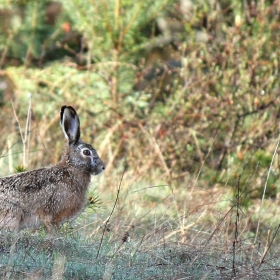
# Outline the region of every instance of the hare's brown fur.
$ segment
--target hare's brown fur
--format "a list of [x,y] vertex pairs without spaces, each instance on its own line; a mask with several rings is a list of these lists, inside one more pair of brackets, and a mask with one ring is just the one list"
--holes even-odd
[[67,140],[66,147],[60,162],[56,165],[51,167],[38,169],[0,178],[0,227],[17,230],[27,227],[38,227],[43,223],[49,232],[58,228],[60,224],[76,217],[83,209],[85,205],[85,197],[90,181],[91,175],[96,175],[102,172],[105,168],[104,164],[90,144],[83,143],[80,138],[79,120],[74,108],[63,106],[61,116],[61,124]]

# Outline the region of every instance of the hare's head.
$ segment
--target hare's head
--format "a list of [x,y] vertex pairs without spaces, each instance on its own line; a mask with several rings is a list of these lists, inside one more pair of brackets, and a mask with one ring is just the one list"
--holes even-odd
[[61,109],[61,126],[66,138],[67,142],[65,151],[63,156],[65,161],[72,166],[84,172],[90,173],[92,175],[97,175],[105,170],[105,165],[98,155],[95,149],[89,144],[85,143],[80,140],[80,123],[79,118],[75,110],[70,106],[63,106]]

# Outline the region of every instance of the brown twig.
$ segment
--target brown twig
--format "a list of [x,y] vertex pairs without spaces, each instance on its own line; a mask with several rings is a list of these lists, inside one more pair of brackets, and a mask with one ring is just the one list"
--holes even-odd
[[120,190],[120,189],[123,179],[125,173],[127,168],[127,166],[125,166],[124,169],[121,179],[119,183],[118,190],[117,189],[117,194],[114,205],[110,214],[105,223],[105,225],[103,229],[101,240],[99,245],[97,253],[96,258],[98,258],[102,244],[104,238],[105,232],[105,231],[114,211],[117,203],[118,201]]
[[279,224],[271,241],[270,243],[268,239],[268,241],[269,243],[260,261],[260,263],[258,269],[260,269],[260,268],[265,261],[265,258],[267,254],[271,248],[272,245],[276,237],[280,227],[280,224]]
[[259,210],[258,217],[258,222],[256,232],[254,243],[256,243],[258,237],[260,222],[261,217],[261,213],[263,206],[264,201],[267,187],[268,183],[268,180],[270,176],[270,174],[273,168],[273,163],[277,153],[280,142],[280,139],[279,139],[276,144],[273,155],[271,160],[269,169],[267,175],[267,176],[264,187],[262,196],[261,203]]
[[219,229],[221,225],[225,220],[226,218],[235,206],[234,204],[226,213],[222,219],[219,223],[218,225],[207,240],[205,244],[202,249],[193,260],[191,263],[192,266],[198,258],[199,258],[206,248],[208,244],[211,240],[215,234]]
[[235,228],[234,233],[233,250],[232,268],[232,277],[235,278],[236,276],[236,269],[235,265],[236,253],[236,245],[238,242],[238,231],[239,213],[239,208],[240,190],[240,180],[241,176],[239,176],[237,186],[236,206],[236,213]]

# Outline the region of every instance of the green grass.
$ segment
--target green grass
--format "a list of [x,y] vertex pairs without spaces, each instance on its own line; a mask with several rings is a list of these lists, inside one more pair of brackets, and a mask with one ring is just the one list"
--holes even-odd
[[238,231],[236,240],[234,237],[236,229],[233,222],[235,213],[231,212],[226,218],[221,215],[215,218],[216,228],[209,229],[209,221],[204,221],[208,225],[201,228],[201,220],[188,228],[190,217],[186,217],[185,227],[169,230],[172,219],[151,230],[143,230],[143,225],[137,224],[129,229],[119,225],[119,217],[113,217],[110,223],[110,229],[106,230],[101,245],[101,229],[95,233],[87,236],[80,233],[73,233],[73,229],[63,230],[56,236],[45,236],[44,231],[32,232],[24,231],[18,235],[5,233],[1,235],[0,276],[4,279],[233,279],[277,279],[277,272],[279,268],[279,247],[277,243],[278,238],[271,240],[276,231],[272,229],[270,235],[265,243],[265,236],[253,245],[254,236],[251,231],[251,236],[242,221],[245,217],[240,217],[238,224]]

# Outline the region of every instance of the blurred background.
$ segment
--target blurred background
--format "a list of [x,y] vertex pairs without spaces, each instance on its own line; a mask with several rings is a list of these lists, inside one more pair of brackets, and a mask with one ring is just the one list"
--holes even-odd
[[60,237],[49,242],[42,229],[24,234],[10,248],[6,236],[0,236],[1,265],[0,274],[3,279],[208,279],[279,279],[279,232],[280,227],[279,186],[279,170],[280,78],[280,0],[270,0],[82,0],[41,1],[34,0],[0,0],[0,176],[54,164],[59,160],[65,143],[64,136],[59,126],[59,116],[61,105],[72,105],[80,116],[82,140],[94,145],[107,167],[103,175],[92,178],[92,187],[89,191],[86,211],[72,223],[64,225],[60,231]]
[[[102,190],[114,185],[127,165],[126,176],[133,182],[144,182],[149,185],[167,184],[176,189],[188,190],[197,187],[205,190],[219,188],[235,191],[237,183],[244,194],[243,205],[248,205],[250,199],[261,199],[268,170],[279,135],[280,106],[279,101],[280,3],[276,0],[265,1],[213,0],[164,0],[146,1],[119,0],[97,1],[63,0],[59,1],[2,1],[0,8],[0,102],[1,126],[0,159],[1,175],[11,174],[16,167],[31,169],[52,164],[58,161],[64,145],[64,138],[59,126],[59,109],[65,104],[74,106],[80,115],[83,140],[93,144],[107,165],[106,173],[102,176],[99,186]],[[265,197],[277,199],[279,178],[278,151],[268,180]]]

